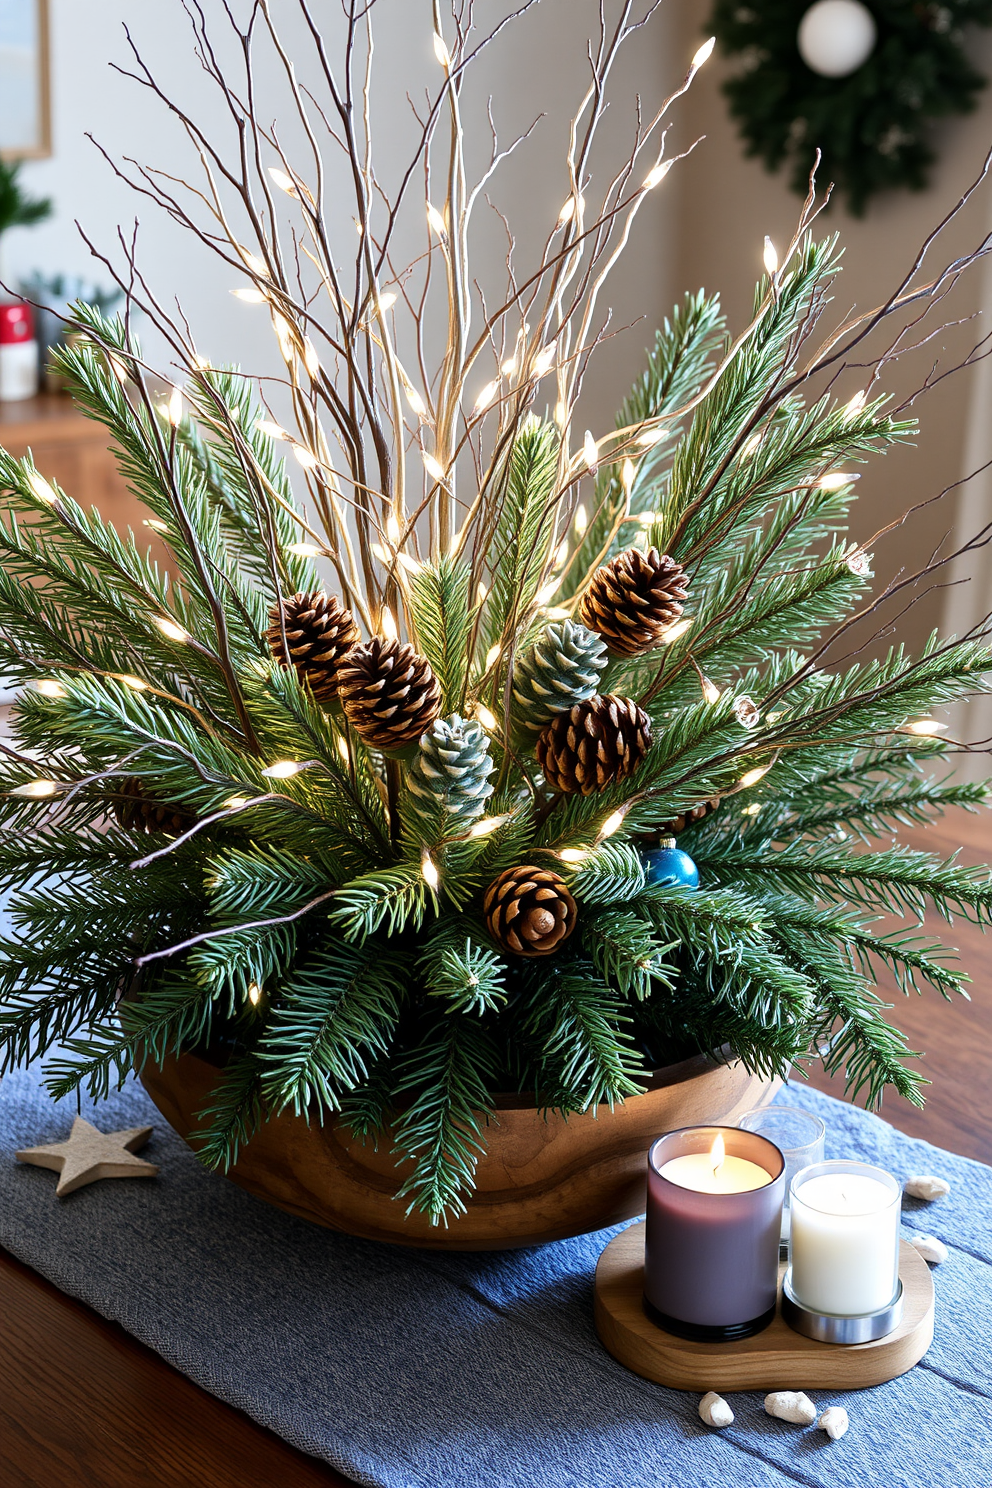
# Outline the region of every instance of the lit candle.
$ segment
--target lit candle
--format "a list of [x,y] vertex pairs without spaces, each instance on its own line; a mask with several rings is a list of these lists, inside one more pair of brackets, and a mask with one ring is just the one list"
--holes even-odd
[[854,1162],[828,1162],[806,1168],[793,1179],[790,1246],[792,1294],[800,1306],[814,1313],[842,1317],[863,1316],[890,1307],[897,1293],[901,1191],[896,1180],[882,1170]]
[[680,1187],[703,1193],[724,1194],[748,1192],[765,1186],[770,1182],[770,1174],[766,1169],[747,1159],[727,1153],[723,1137],[718,1134],[709,1152],[690,1153],[670,1159],[661,1169],[661,1176]]
[[700,1127],[673,1132],[659,1139],[649,1151],[644,1300],[646,1314],[664,1330],[682,1337],[713,1341],[747,1337],[765,1327],[774,1317],[777,1293],[779,1240],[786,1168],[780,1150],[762,1136],[733,1128]]

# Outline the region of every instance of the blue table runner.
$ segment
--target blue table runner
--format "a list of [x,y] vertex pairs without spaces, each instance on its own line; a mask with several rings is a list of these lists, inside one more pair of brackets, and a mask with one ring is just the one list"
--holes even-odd
[[85,1115],[106,1131],[153,1123],[156,1133],[144,1154],[162,1168],[157,1180],[97,1183],[57,1202],[54,1173],[14,1163],[14,1149],[64,1138],[73,1110],[52,1103],[30,1070],[0,1082],[0,1244],[66,1291],[118,1323],[203,1387],[361,1484],[382,1488],[775,1488],[794,1483],[820,1488],[992,1488],[992,1169],[907,1138],[878,1118],[797,1085],[779,1098],[816,1112],[827,1124],[827,1155],[862,1157],[898,1175],[932,1171],[951,1180],[951,1197],[929,1206],[906,1200],[903,1230],[933,1232],[952,1248],[949,1260],[936,1270],[936,1340],[921,1364],[901,1379],[865,1392],[810,1391],[818,1406],[845,1404],[852,1426],[841,1442],[767,1417],[758,1392],[731,1394],[736,1423],[719,1434],[701,1425],[697,1395],[663,1389],[628,1372],[601,1349],[592,1322],[592,1278],[599,1253],[615,1230],[516,1252],[439,1254],[402,1250],[341,1236],[279,1212],[202,1169],[136,1084]]

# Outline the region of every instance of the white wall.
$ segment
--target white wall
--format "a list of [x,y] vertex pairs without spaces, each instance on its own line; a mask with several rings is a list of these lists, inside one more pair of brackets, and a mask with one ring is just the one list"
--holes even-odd
[[[128,155],[183,176],[194,167],[190,150],[160,104],[109,69],[111,61],[129,65],[122,25],[126,21],[155,70],[187,106],[204,97],[187,23],[178,0],[136,6],[123,0],[52,0],[54,158],[25,166],[25,181],[34,191],[54,197],[58,214],[41,228],[11,232],[6,243],[6,272],[11,279],[35,269],[82,273],[107,282],[107,272],[92,260],[74,225],[77,219],[101,248],[113,252],[118,226],[129,236],[136,216],[140,219],[139,260],[152,287],[166,300],[178,299],[196,331],[201,350],[215,362],[238,360],[253,368],[272,366],[272,340],[265,311],[244,306],[230,296],[231,274],[118,181],[85,135],[92,132],[114,157]],[[535,135],[493,190],[526,239],[539,237],[567,194],[560,158],[571,106],[585,84],[585,38],[595,22],[596,0],[544,0],[486,59],[475,95],[478,105],[491,90],[497,121],[507,134],[545,112]],[[591,381],[604,421],[641,365],[643,350],[673,294],[666,277],[673,226],[659,191],[603,304],[614,309],[614,328],[635,321],[633,329],[604,347],[601,372]],[[437,83],[429,0],[381,0],[379,58],[381,63],[379,164],[385,174],[409,150],[412,126],[405,94]],[[610,126],[619,137],[630,129],[637,90],[652,102],[685,64],[667,43],[672,24],[662,14],[636,42],[617,78],[617,100]],[[483,207],[481,215],[498,265],[500,228],[495,216]],[[228,128],[215,99],[206,101],[212,134]],[[274,10],[292,36],[295,7],[286,0]],[[504,9],[503,0],[478,7],[488,20]],[[354,243],[347,207],[342,214],[343,241]],[[298,33],[293,53],[307,68]],[[326,4],[317,11],[339,17],[339,6]],[[221,5],[207,0],[207,13],[217,17]],[[277,90],[279,80],[272,72],[266,80]]]

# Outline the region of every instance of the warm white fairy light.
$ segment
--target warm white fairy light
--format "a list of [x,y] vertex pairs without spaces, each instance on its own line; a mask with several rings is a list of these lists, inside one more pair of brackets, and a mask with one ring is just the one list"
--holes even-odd
[[716,45],[716,37],[710,37],[707,41],[702,44],[697,50],[692,59],[691,66],[691,70],[695,72],[706,63],[712,55]]
[[555,361],[557,350],[557,341],[553,341],[536,353],[532,365],[533,375],[538,378],[543,378],[551,369]]
[[[475,714],[478,720],[487,731],[492,732],[497,729],[498,725],[497,719],[494,713],[485,705],[481,703],[475,704]],[[492,664],[487,660],[487,666]]]
[[486,654],[485,663],[487,669],[491,668],[499,658],[502,650],[501,644],[497,643],[490,647]]
[[433,35],[433,47],[435,55],[438,61],[446,70],[450,68],[451,60],[450,53],[444,40],[440,33],[435,31]]
[[30,470],[26,477],[28,486],[35,497],[44,503],[51,506],[56,504],[58,498],[55,489],[38,471]]
[[674,160],[663,160],[652,169],[644,179],[643,184],[643,190],[651,190],[664,180],[674,164]]
[[238,810],[248,805],[250,801],[249,797],[242,795],[232,795],[224,800],[223,805],[225,809],[232,810]]
[[630,496],[636,476],[636,468],[633,461],[628,457],[622,462],[620,476],[621,486],[626,497]]
[[351,758],[351,753],[347,741],[343,738],[337,739],[337,749],[340,757],[345,765],[350,764]]
[[500,386],[499,380],[495,379],[485,384],[476,398],[473,411],[477,414],[488,408],[495,398]]
[[51,699],[63,698],[67,695],[64,687],[54,679],[41,679],[34,682],[34,687],[41,695]]
[[259,419],[255,425],[257,431],[267,437],[274,440],[281,441],[289,439],[290,437],[286,430],[279,425],[269,420]]
[[544,586],[538,593],[536,597],[536,601],[539,606],[545,606],[554,596],[560,587],[563,579],[559,577]]
[[767,273],[774,278],[779,268],[779,258],[777,250],[771,239],[766,235],[764,239],[763,254],[763,263]]
[[598,469],[599,457],[597,442],[591,431],[586,430],[584,435],[582,451],[584,461],[590,473],[595,474]]
[[396,620],[391,610],[385,607],[380,611],[379,623],[380,629],[387,640],[394,640],[398,639],[398,628]]
[[386,521],[386,535],[389,541],[395,545],[400,542],[402,535],[401,525],[395,513],[390,513]]
[[569,196],[563,204],[558,216],[558,221],[559,225],[564,225],[571,220],[575,213],[576,204],[574,196]]
[[247,249],[241,248],[240,251],[245,265],[252,274],[266,279],[270,277],[268,266],[264,260]]
[[323,550],[315,544],[308,542],[299,542],[287,545],[285,551],[296,556],[305,557],[316,557],[321,556]]
[[753,802],[746,807],[745,807],[742,813],[745,816],[749,817],[756,816],[762,809],[762,804],[759,802]]
[[476,601],[477,605],[482,605],[486,598],[489,592],[488,587],[484,581],[480,580],[477,585],[476,592]]
[[299,773],[303,767],[299,762],[288,760],[280,760],[262,770],[261,774],[266,778],[278,780],[290,779]]
[[503,376],[510,378],[514,377],[518,368],[518,362],[516,354],[503,361],[500,369]]
[[165,533],[169,531],[167,523],[159,519],[150,518],[148,519],[143,519],[142,524],[148,528],[159,533]]
[[772,766],[764,765],[753,769],[745,773],[740,779],[738,783],[741,788],[748,788],[754,785],[766,775]]
[[167,639],[177,642],[186,642],[189,638],[188,634],[183,628],[170,618],[161,616],[153,617],[153,622],[160,631]]
[[554,420],[560,431],[564,431],[570,419],[571,413],[570,407],[566,400],[560,398],[556,403],[554,413]]
[[212,366],[210,358],[199,354],[195,354],[192,359],[192,364],[195,370],[203,372],[211,370]]
[[844,412],[845,422],[855,419],[865,408],[868,398],[867,390],[861,390],[854,395],[846,404]]
[[615,834],[623,824],[629,805],[620,808],[607,817],[600,829],[598,835],[598,840],[602,841]]
[[295,181],[284,171],[277,167],[268,167],[268,174],[273,183],[281,190],[294,197],[299,196]]
[[703,697],[706,703],[711,705],[715,704],[720,700],[721,694],[720,688],[709,678],[704,675],[700,680],[700,684]]
[[257,305],[265,303],[267,298],[265,294],[256,287],[249,287],[239,287],[231,291],[232,295],[244,303]]
[[558,620],[570,618],[570,609],[559,606],[545,607],[545,613],[548,619],[553,620]]
[[411,411],[419,418],[423,418],[427,412],[425,402],[421,396],[412,385],[408,383],[404,383],[404,394]]
[[676,622],[665,630],[660,637],[660,644],[667,646],[672,644],[686,634],[693,623],[693,617],[687,617]]
[[285,317],[277,313],[273,313],[272,317],[273,325],[283,359],[290,364],[294,361],[296,352],[295,329]]
[[440,483],[444,482],[445,478],[445,469],[436,456],[426,451],[421,451],[422,458],[425,469],[429,477],[434,481]]
[[248,985],[247,993],[248,999],[252,1006],[258,1006],[262,999],[262,989],[257,982],[253,982]]
[[509,817],[504,816],[486,817],[472,824],[469,832],[469,836],[476,839],[488,836],[506,821]]
[[931,737],[947,729],[948,725],[931,718],[923,718],[911,722],[906,725],[904,731],[922,737]]
[[182,423],[184,407],[184,395],[181,387],[175,386],[172,390],[167,407],[167,418],[172,427],[177,427]]
[[36,779],[13,789],[10,794],[31,799],[42,799],[50,797],[58,793],[60,786],[56,782],[46,779]]
[[444,238],[447,236],[447,226],[443,216],[432,203],[428,203],[426,209],[428,222],[431,228],[439,237]]
[[589,850],[578,848],[564,848],[559,851],[558,856],[565,863],[577,865],[586,861],[589,856]]
[[293,445],[293,452],[295,459],[304,470],[311,471],[316,469],[320,463],[318,459],[311,451],[300,445]]
[[637,443],[640,448],[648,448],[652,447],[666,438],[669,431],[665,428],[656,428],[647,430],[638,436]]
[[856,548],[845,556],[844,562],[852,574],[859,577],[864,577],[870,574],[871,568],[871,556],[862,549]]
[[387,291],[378,296],[377,301],[378,309],[380,313],[384,313],[394,306],[398,297],[396,293],[392,291]]
[[122,386],[126,385],[129,379],[129,375],[126,366],[116,357],[112,355],[109,358],[110,365],[114,375]]
[[148,683],[141,678],[130,674],[118,674],[116,680],[131,690],[140,692],[148,689]]
[[744,459],[748,458],[758,449],[763,437],[763,432],[759,431],[751,435],[745,442],[740,451],[740,458]]
[[820,476],[816,483],[821,489],[829,491],[837,490],[850,483],[860,478],[858,474],[840,471],[833,471]]
[[305,368],[309,376],[315,377],[321,372],[321,364],[315,348],[310,338],[305,336],[303,343],[303,359]]
[[589,517],[587,508],[584,503],[580,503],[577,507],[573,519],[573,529],[577,538],[582,538],[587,530]]
[[631,519],[646,529],[653,527],[661,518],[661,513],[653,511],[646,511],[635,514]]
[[439,882],[439,875],[438,870],[426,848],[421,853],[421,875],[425,883],[432,889],[437,889]]

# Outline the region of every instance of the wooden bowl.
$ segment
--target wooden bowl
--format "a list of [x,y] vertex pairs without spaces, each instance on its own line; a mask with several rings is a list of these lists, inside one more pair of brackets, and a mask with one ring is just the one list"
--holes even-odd
[[[394,1196],[408,1165],[395,1167],[390,1132],[381,1135],[377,1148],[360,1142],[336,1122],[310,1124],[289,1112],[272,1118],[259,1129],[227,1176],[255,1196],[300,1217],[359,1237],[433,1250],[493,1250],[537,1244],[603,1228],[645,1211],[646,1151],[657,1135],[694,1124],[735,1124],[742,1112],[769,1102],[782,1082],[747,1072],[742,1064],[699,1055],[655,1072],[645,1093],[615,1107],[567,1117],[540,1112],[520,1094],[496,1097],[496,1119],[485,1132],[486,1154],[479,1160],[476,1191],[467,1199],[467,1213],[438,1228]],[[161,1070],[149,1064],[141,1076],[145,1089],[172,1127],[195,1149],[197,1114],[208,1105],[220,1071],[196,1056],[186,1053],[168,1060]]]

